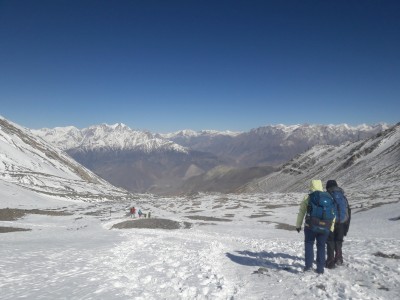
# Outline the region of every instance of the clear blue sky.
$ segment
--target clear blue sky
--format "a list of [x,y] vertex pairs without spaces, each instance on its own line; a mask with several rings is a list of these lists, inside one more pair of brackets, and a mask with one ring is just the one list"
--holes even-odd
[[135,129],[145,129],[155,132],[170,132],[182,129],[247,130],[268,124],[328,124],[395,123],[400,121],[400,1],[370,0],[345,1],[305,0],[246,1],[144,0],[140,1],[64,0],[0,1],[0,115],[29,128],[51,127],[72,125],[81,128],[97,124],[122,122]]

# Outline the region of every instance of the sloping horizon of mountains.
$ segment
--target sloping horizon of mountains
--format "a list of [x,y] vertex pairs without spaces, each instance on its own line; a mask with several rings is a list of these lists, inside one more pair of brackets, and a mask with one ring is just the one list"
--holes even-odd
[[187,194],[202,192],[219,192],[226,193],[251,191],[245,187],[274,173],[280,172],[284,164],[316,146],[328,145],[334,149],[345,143],[356,143],[373,137],[391,128],[388,124],[363,125],[352,127],[345,124],[337,125],[268,125],[245,132],[192,131],[186,130],[168,134],[160,134],[134,130],[123,124],[107,125],[103,124],[81,129],[72,126],[49,129],[31,130],[31,132],[58,148],[66,152],[75,160],[102,178],[114,185],[134,193],[148,193],[168,195]]
[[365,208],[378,206],[387,203],[400,202],[400,122],[395,125],[369,138],[354,142],[346,142],[338,146],[330,145],[318,145],[305,152],[298,155],[284,164],[276,171],[264,177],[251,181],[236,191],[242,193],[260,193],[273,192],[282,193],[307,191],[311,179],[320,179],[324,182],[330,179],[335,179],[346,191],[351,193],[353,207]]

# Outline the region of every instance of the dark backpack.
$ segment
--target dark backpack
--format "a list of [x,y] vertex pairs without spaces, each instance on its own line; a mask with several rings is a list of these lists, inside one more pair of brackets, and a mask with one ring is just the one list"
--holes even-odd
[[329,193],[320,191],[316,191],[309,194],[309,201],[307,209],[306,223],[312,231],[319,233],[329,233],[332,223],[335,217],[335,213],[336,209],[334,200]]
[[329,191],[331,195],[335,202],[336,206],[337,213],[336,216],[336,222],[341,223],[347,223],[349,220],[350,209],[349,208],[348,201],[343,192],[341,189],[334,189]]

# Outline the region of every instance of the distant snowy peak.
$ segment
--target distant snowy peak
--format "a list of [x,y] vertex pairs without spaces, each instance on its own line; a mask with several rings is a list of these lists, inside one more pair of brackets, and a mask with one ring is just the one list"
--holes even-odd
[[69,126],[67,127],[56,127],[52,129],[46,128],[35,130],[31,129],[31,132],[46,141],[60,149],[65,150],[72,148],[74,148],[79,144],[83,137],[82,132],[77,128],[73,126]]
[[140,131],[136,131],[121,123],[112,125],[104,124],[93,126],[80,130],[74,127],[57,127],[53,129],[47,129],[33,130],[31,131],[49,142],[64,150],[76,149],[87,150],[107,149],[118,150],[137,150],[146,152],[159,151],[171,151],[187,153],[187,150],[183,147],[158,135],[155,135],[149,132]]
[[247,134],[252,135],[270,135],[275,137],[279,137],[287,141],[314,141],[322,143],[335,144],[350,140],[358,140],[370,137],[371,136],[389,128],[389,124],[381,123],[383,124],[369,125],[364,124],[356,126],[350,126],[346,124],[341,124],[335,125],[331,124],[327,125],[305,124],[299,125],[285,125],[281,124],[275,125],[269,125],[253,129]]
[[242,133],[243,132],[227,131],[207,130],[196,131],[190,130],[183,130],[175,132],[164,134],[159,135],[167,139],[182,138],[190,138],[204,136],[211,136],[209,137],[216,136],[230,136],[234,137]]

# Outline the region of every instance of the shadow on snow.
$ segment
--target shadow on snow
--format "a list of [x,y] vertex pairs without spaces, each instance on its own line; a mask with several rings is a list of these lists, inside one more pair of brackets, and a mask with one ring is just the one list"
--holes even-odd
[[[262,251],[263,252],[240,251],[236,251],[237,254],[227,253],[226,252],[226,256],[234,262],[241,265],[250,266],[264,267],[269,269],[282,270],[297,274],[301,272],[298,269],[302,270],[303,264],[303,258],[297,256],[293,256],[285,253],[278,253]],[[285,260],[288,262],[275,262],[277,259],[281,260]],[[292,262],[288,261],[291,260]]]

